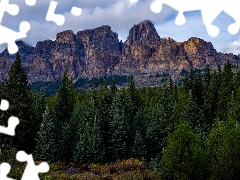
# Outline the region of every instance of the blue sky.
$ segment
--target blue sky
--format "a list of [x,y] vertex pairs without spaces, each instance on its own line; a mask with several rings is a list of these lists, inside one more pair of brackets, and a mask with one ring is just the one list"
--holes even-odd
[[[223,12],[214,20],[213,24],[218,26],[221,30],[219,35],[214,38],[209,36],[202,21],[201,11],[191,11],[184,14],[186,18],[186,22],[184,25],[180,26],[175,25],[174,21],[178,12],[169,6],[165,5],[160,13],[156,14],[150,10],[150,6],[153,0],[140,0],[136,3],[132,4],[127,0],[58,0],[54,0],[59,2],[55,12],[65,15],[65,24],[62,26],[58,26],[53,22],[47,22],[45,19],[50,0],[37,0],[36,6],[30,7],[26,5],[24,0],[10,0],[10,2],[19,5],[20,11],[18,15],[14,17],[6,13],[5,13],[1,24],[12,29],[17,30],[20,22],[24,20],[30,22],[31,26],[31,29],[27,35],[29,36],[23,40],[34,46],[39,41],[47,39],[55,40],[57,33],[69,29],[76,33],[81,30],[94,28],[103,25],[110,25],[113,31],[118,33],[119,39],[125,41],[128,35],[129,29],[134,25],[146,19],[151,20],[154,24],[157,31],[160,37],[170,37],[179,42],[185,41],[192,37],[198,37],[213,44],[214,48],[218,51],[229,53],[240,54],[240,32],[235,35],[231,35],[227,30],[228,26],[235,21],[229,16]],[[77,6],[82,8],[82,14],[78,17],[73,16],[70,12],[72,6]],[[0,46],[0,52],[7,46],[5,44]]]

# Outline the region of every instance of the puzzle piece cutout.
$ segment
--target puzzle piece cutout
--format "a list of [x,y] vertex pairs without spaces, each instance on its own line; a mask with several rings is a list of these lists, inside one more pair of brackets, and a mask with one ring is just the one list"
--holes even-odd
[[0,166],[0,180],[14,180],[14,179],[7,177],[8,173],[10,172],[11,166],[7,163],[1,163]]
[[134,3],[138,2],[138,0],[129,0],[130,3]]
[[[60,14],[55,14],[55,10],[57,6],[58,2],[54,1],[51,0],[48,11],[46,17],[46,21],[52,21],[54,22],[59,26],[63,25],[65,21],[65,19],[64,15]],[[80,16],[82,12],[82,9],[75,6],[73,6],[71,10],[71,14],[75,16]]]
[[20,162],[27,162],[27,165],[25,169],[22,177],[21,180],[40,180],[38,174],[39,173],[45,173],[49,171],[49,167],[48,163],[44,162],[40,163],[39,165],[35,165],[33,158],[31,154],[29,155],[27,154],[23,151],[19,151],[16,155],[16,159]]
[[207,31],[210,36],[215,37],[219,34],[220,31],[218,27],[212,24],[212,23],[222,11],[226,12],[230,16],[235,19],[235,23],[229,25],[228,29],[229,33],[233,34],[233,35],[237,34],[240,28],[240,15],[239,6],[240,4],[238,0],[210,0],[212,1],[204,0],[155,0],[151,5],[150,9],[155,13],[157,13],[161,12],[163,3],[164,4],[166,4],[177,10],[179,12],[176,18],[175,22],[177,25],[181,25],[185,23],[186,20],[183,14],[184,12],[188,11],[201,10],[203,22],[206,27]]
[[[0,126],[0,133],[12,136],[16,135],[15,134],[15,129],[16,127],[19,123],[19,119],[17,117],[11,116],[8,120],[8,127],[6,127]],[[9,107],[9,103],[8,101],[3,99],[2,101],[1,99],[1,102],[0,109],[4,111],[6,111]]]
[[29,6],[34,6],[36,4],[36,0],[25,0],[25,3]]
[[10,136],[14,136],[15,134],[15,129],[16,127],[19,123],[19,119],[17,117],[11,116],[8,120],[8,127],[6,127],[0,126],[0,133],[5,134]]
[[9,102],[6,100],[2,99],[1,102],[0,106],[0,110],[5,111],[9,108]]
[[18,47],[15,42],[18,38],[19,39],[27,37],[27,33],[30,29],[30,24],[28,22],[24,21],[20,23],[19,32],[16,32],[4,26],[0,25],[0,44],[7,43],[8,43],[8,50],[10,54],[13,54],[17,52],[18,51]]
[[[17,52],[18,51],[18,47],[15,42],[16,40],[20,39],[25,38],[27,33],[30,29],[30,25],[28,22],[24,21],[21,22],[19,28],[20,32],[16,32],[6,27],[1,25],[2,19],[5,12],[9,13],[10,15],[15,16],[19,13],[19,7],[15,4],[9,4],[9,0],[1,0],[0,3],[0,44],[7,43],[8,45],[8,50],[10,54],[13,54]],[[25,3],[30,6],[31,6],[35,5],[36,1],[37,0],[25,0]]]

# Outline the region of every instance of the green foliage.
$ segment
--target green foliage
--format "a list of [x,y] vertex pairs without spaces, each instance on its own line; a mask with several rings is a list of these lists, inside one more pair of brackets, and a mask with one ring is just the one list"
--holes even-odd
[[181,116],[181,121],[185,121],[189,123],[192,127],[202,133],[203,137],[205,136],[205,131],[206,133],[209,129],[209,128],[206,123],[204,117],[204,115],[201,108],[200,109],[196,102],[194,98],[190,92],[183,107],[182,113]]
[[111,108],[111,115],[112,117],[109,124],[109,137],[110,135],[109,142],[109,151],[111,155],[111,159],[112,161],[124,159],[129,151],[128,152],[129,147],[127,147],[127,144],[129,136],[129,125],[127,120],[125,117],[125,112],[120,98],[120,94],[119,92],[114,96]]
[[234,120],[230,118],[226,123],[221,122],[217,121],[214,125],[208,138],[207,145],[207,157],[209,166],[210,179],[228,180],[233,179],[239,179],[240,177],[240,173],[239,175],[240,169],[240,131],[239,124]]
[[205,179],[206,171],[205,166],[206,168],[206,157],[204,153],[204,145],[200,137],[191,127],[188,123],[184,122],[175,127],[175,131],[169,134],[167,146],[163,149],[162,168],[162,175],[167,179]]
[[102,122],[100,117],[99,119],[99,115],[98,111],[94,105],[94,103],[93,99],[89,102],[88,106],[83,113],[83,119],[80,123],[79,126],[79,130],[77,140],[76,149],[74,153],[74,161],[80,164],[87,163],[98,163],[103,161],[105,157],[105,149],[103,141],[102,126]]
[[25,149],[24,150],[28,153],[32,153],[34,149],[35,139],[35,137],[29,136],[35,130],[35,126],[34,122],[31,118],[32,112],[31,104],[31,100],[29,96],[30,92],[27,75],[24,70],[22,66],[22,62],[20,58],[19,51],[16,56],[16,59],[10,68],[9,72],[8,73],[9,78],[6,83],[6,97],[10,104],[10,106],[7,112],[9,116],[11,115],[16,116],[19,118],[20,122],[18,126],[16,128],[16,134],[13,139],[13,143],[15,147],[19,150]]
[[145,156],[146,158],[146,153],[147,153],[145,144],[144,140],[144,136],[142,134],[139,130],[136,130],[136,133],[134,139],[132,150],[132,157],[135,158],[144,160]]
[[220,88],[218,94],[219,94],[218,99],[217,108],[217,115],[220,119],[225,120],[226,120],[226,113],[224,113],[228,110],[229,104],[229,103],[231,100],[231,95],[234,90],[233,85],[233,75],[231,67],[231,63],[230,65],[228,61],[228,63],[224,65],[224,68],[221,77],[221,81]]
[[62,81],[60,87],[56,96],[56,103],[54,109],[54,116],[56,125],[56,132],[58,135],[56,141],[58,145],[57,150],[56,150],[59,160],[66,160],[64,154],[65,144],[67,144],[68,139],[64,139],[64,128],[66,123],[68,123],[72,115],[76,98],[75,89],[74,91],[73,83],[71,79],[69,79],[67,70],[65,70],[64,73]]
[[159,155],[166,143],[168,132],[170,132],[175,122],[174,110],[172,98],[171,98],[169,89],[167,87],[163,87],[160,93],[158,102],[155,106],[154,104],[150,106],[148,113],[147,120],[148,118],[147,126],[147,130],[146,134],[148,151],[147,155],[148,157],[147,159],[149,160],[153,158],[154,159]]
[[56,136],[57,136],[55,127],[53,114],[51,109],[47,107],[46,107],[45,111],[43,115],[43,120],[40,127],[40,130],[38,131],[36,140],[37,142],[35,151],[34,155],[36,160],[51,161],[57,161],[55,152],[56,146]]

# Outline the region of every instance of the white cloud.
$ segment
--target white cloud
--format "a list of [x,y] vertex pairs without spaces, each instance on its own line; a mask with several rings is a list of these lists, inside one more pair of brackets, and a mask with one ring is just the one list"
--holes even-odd
[[232,53],[238,55],[240,54],[240,39],[236,40],[238,41],[234,41],[230,43],[228,43],[224,48],[223,46],[224,52],[228,53]]

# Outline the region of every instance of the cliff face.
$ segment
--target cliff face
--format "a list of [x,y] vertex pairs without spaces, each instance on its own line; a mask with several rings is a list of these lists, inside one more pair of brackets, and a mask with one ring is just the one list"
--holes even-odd
[[[172,75],[179,73],[182,69],[199,68],[203,68],[208,64],[211,66],[221,65],[229,61],[234,64],[239,63],[239,56],[231,54],[218,53],[214,48],[211,43],[195,37],[191,38],[184,42],[177,42],[170,38],[160,38],[154,26],[151,21],[146,20],[134,26],[130,29],[128,38],[124,43],[119,41],[117,33],[113,32],[110,26],[103,26],[93,29],[80,31],[75,34],[70,30],[65,31],[57,34],[55,41],[47,40],[39,42],[33,47],[22,41],[17,41],[22,61],[30,81],[54,81],[62,78],[64,68],[68,69],[71,76],[75,80],[81,77],[97,77],[108,76],[114,74],[129,74],[133,73],[137,77],[143,78],[158,73],[168,73]],[[10,66],[15,59],[15,55],[10,55],[6,49],[0,55],[0,79],[4,76],[6,76]]]

